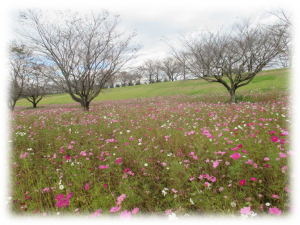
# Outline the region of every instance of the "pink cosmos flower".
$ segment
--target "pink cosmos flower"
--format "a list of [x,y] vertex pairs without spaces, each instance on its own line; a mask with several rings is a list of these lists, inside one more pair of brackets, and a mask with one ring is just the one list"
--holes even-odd
[[250,210],[252,209],[249,207],[245,207],[241,209],[240,212],[242,214],[249,215],[254,212]]
[[165,167],[167,165],[164,161],[163,163],[160,163]]
[[213,162],[213,167],[216,168],[219,164],[219,162],[217,160]]
[[[98,209],[95,213],[90,216],[94,218],[100,216],[102,211],[101,209]],[[75,211],[76,211],[76,210],[75,209]],[[78,210],[77,209],[77,211],[78,211]]]
[[172,209],[169,209],[164,212],[166,212],[166,216],[167,216],[172,213]]
[[86,156],[86,152],[85,151],[81,151],[80,154],[83,158],[84,157]]
[[215,182],[216,181],[216,177],[212,176],[211,175],[210,180],[211,182]]
[[104,184],[103,186],[104,188],[108,186],[108,184]]
[[274,194],[273,193],[272,197],[278,199],[279,199],[279,196]]
[[126,220],[128,220],[132,217],[131,212],[129,212],[126,210],[122,212],[121,213],[120,218]]
[[118,206],[114,207],[113,206],[110,210],[111,214],[112,213],[120,211],[121,207],[121,206],[116,207]]
[[88,190],[89,188],[89,183],[86,183],[85,186],[85,190]]
[[249,164],[253,164],[253,161],[250,159],[249,159],[244,163]]
[[41,191],[43,192],[41,193],[48,192],[51,190],[49,188],[45,188]]
[[132,214],[136,214],[139,210],[139,208],[135,208],[132,210]]
[[258,179],[254,177],[253,177],[249,179],[252,181],[256,181]]
[[173,188],[171,189],[174,193],[178,193],[179,192],[175,189]]
[[279,215],[283,212],[281,211],[276,207],[272,208],[269,208],[270,214],[277,215]]
[[286,155],[284,153],[280,152],[279,155],[281,158],[286,158]]
[[244,186],[246,184],[246,180],[241,180],[239,183],[240,186]]
[[236,152],[235,154],[234,152],[234,154],[229,157],[232,158],[235,160],[241,157],[241,154]]
[[287,168],[287,166],[283,166],[282,169],[282,173],[286,173],[285,172]]

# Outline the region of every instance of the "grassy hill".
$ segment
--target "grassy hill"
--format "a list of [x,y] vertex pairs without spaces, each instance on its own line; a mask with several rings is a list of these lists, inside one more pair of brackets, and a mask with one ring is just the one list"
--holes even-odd
[[[189,95],[220,92],[227,92],[224,86],[218,83],[209,83],[200,79],[195,80],[168,82],[158,83],[143,85],[125,87],[108,89],[103,90],[98,97],[92,101],[118,100],[131,99],[141,97],[147,98],[157,96],[164,96],[180,94],[184,94]],[[289,87],[290,83],[290,69],[275,69],[273,70],[268,70],[260,72],[253,80],[250,84],[238,89],[237,91],[237,95],[244,90],[252,90],[259,89],[266,90],[272,87],[279,88]],[[45,96],[37,106],[50,105],[74,103],[74,102],[68,94],[56,94]],[[25,99],[22,99],[17,102],[16,106],[22,106],[29,107],[33,105]]]

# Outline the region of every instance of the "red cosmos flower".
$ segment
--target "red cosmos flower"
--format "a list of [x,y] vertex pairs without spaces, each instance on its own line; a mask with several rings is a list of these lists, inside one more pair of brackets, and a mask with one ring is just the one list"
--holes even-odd
[[277,142],[279,138],[277,136],[273,136],[272,138],[271,136],[271,141],[273,142]]
[[241,180],[239,183],[240,186],[244,186],[246,184],[246,180]]
[[270,168],[270,165],[268,164],[265,165],[266,168]]

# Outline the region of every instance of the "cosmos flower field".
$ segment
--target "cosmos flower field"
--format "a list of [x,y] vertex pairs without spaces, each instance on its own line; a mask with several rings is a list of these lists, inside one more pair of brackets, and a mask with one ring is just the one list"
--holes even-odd
[[189,216],[207,216],[230,215],[247,219],[254,217],[279,217],[289,213],[292,208],[291,201],[290,158],[294,155],[290,146],[291,136],[291,97],[286,90],[270,90],[265,92],[257,91],[243,93],[243,101],[236,104],[225,103],[228,99],[228,94],[220,94],[189,96],[181,95],[166,97],[99,102],[92,104],[90,112],[85,112],[77,105],[59,105],[35,109],[19,109],[12,113],[10,119],[10,139],[11,143],[10,156],[9,203],[12,214],[30,216],[40,215],[47,216],[61,216],[66,215],[92,217],[112,216],[127,219],[156,215],[172,219],[178,219]]

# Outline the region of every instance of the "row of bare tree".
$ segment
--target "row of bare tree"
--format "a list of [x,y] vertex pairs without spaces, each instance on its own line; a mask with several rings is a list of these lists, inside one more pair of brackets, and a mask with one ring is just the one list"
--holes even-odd
[[20,97],[26,97],[35,107],[45,94],[60,92],[68,93],[74,101],[79,102],[84,109],[88,111],[92,100],[97,97],[103,88],[120,86],[134,85],[144,83],[151,83],[181,79],[185,80],[187,75],[205,80],[209,82],[217,82],[223,85],[230,93],[232,103],[236,102],[235,93],[237,89],[250,83],[257,74],[268,65],[284,63],[286,67],[291,65],[292,40],[291,35],[293,26],[285,12],[281,11],[271,13],[279,19],[271,24],[255,24],[248,20],[235,24],[230,30],[204,31],[187,35],[183,35],[176,45],[167,41],[174,55],[161,60],[147,60],[139,66],[135,68],[130,67],[132,60],[136,58],[140,45],[133,42],[136,32],[125,31],[118,29],[119,15],[112,15],[106,11],[99,13],[91,12],[87,14],[81,14],[68,11],[62,12],[48,12],[36,10],[27,10],[20,13],[19,21],[21,29],[16,30],[18,42],[13,42],[10,46],[10,97],[9,106],[12,110]]

